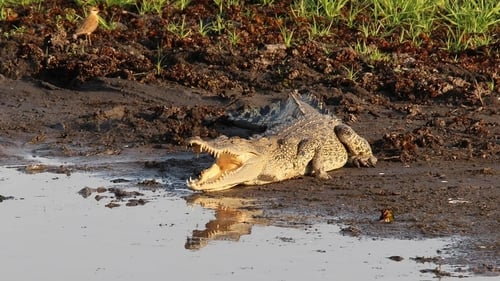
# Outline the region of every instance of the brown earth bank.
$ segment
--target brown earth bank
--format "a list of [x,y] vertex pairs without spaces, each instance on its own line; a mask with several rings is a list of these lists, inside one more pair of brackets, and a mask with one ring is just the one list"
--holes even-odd
[[[226,33],[203,36],[194,32],[201,19],[211,21],[216,8],[211,1],[193,1],[184,12],[170,7],[161,15],[138,15],[133,9],[127,11],[114,7],[100,7],[102,17],[115,22],[116,28],[109,30],[100,27],[92,36],[92,44],[70,37],[77,26],[66,19],[66,14],[81,11],[72,1],[44,1],[39,8],[30,7],[16,8],[12,17],[0,22],[0,153],[0,163],[6,163],[16,158],[18,149],[27,150],[36,155],[54,157],[104,155],[110,157],[131,150],[160,155],[185,150],[185,140],[192,135],[210,139],[221,134],[247,136],[256,132],[235,126],[226,119],[227,112],[265,105],[286,98],[289,92],[296,89],[303,94],[312,94],[324,101],[325,105],[370,142],[379,162],[375,168],[360,169],[348,167],[330,173],[334,180],[325,182],[306,177],[272,185],[238,188],[208,196],[257,199],[269,218],[280,212],[292,212],[305,217],[334,217],[333,222],[347,225],[351,232],[371,236],[409,238],[462,235],[469,240],[461,246],[468,264],[479,273],[499,275],[500,138],[499,119],[500,97],[500,40],[485,46],[458,52],[445,51],[443,29],[423,39],[420,46],[387,38],[363,37],[360,32],[341,24],[332,26],[331,35],[315,40],[302,40],[286,48],[280,35],[280,15],[288,15],[288,0],[271,7],[249,5],[250,13],[231,6],[223,16],[238,28],[240,41],[234,45]],[[200,161],[170,160],[160,164],[163,168],[184,167],[181,176],[193,175],[209,162],[207,157]],[[376,60],[353,49],[358,42],[382,52],[384,59]],[[167,31],[164,26],[184,21],[192,32],[186,37]],[[393,224],[378,223],[378,218],[382,209],[391,209],[397,218]],[[307,29],[297,28],[297,38],[307,38]]]

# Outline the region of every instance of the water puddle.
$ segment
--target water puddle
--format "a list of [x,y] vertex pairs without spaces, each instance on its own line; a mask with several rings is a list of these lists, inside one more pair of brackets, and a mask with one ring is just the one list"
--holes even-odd
[[[184,188],[183,180],[174,175],[166,176],[157,169],[144,167],[149,160],[114,159],[112,163],[97,159],[87,160],[75,158],[63,161],[37,158],[22,166],[7,165],[0,167],[0,227],[0,258],[2,280],[156,280],[161,279],[190,280],[330,280],[334,277],[340,280],[430,280],[444,276],[450,280],[457,279],[467,272],[456,272],[460,265],[441,264],[447,254],[454,239],[403,240],[362,238],[341,235],[341,226],[324,222],[314,222],[281,226],[266,219],[262,210],[252,200],[237,198],[217,199],[209,196],[194,194]],[[479,280],[484,278],[469,275],[468,280]],[[185,155],[177,155],[179,161],[183,161]],[[157,167],[152,161],[150,166]]]

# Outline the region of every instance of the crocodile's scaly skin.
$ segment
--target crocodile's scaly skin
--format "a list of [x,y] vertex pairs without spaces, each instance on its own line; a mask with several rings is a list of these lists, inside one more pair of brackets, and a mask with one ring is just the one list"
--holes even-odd
[[188,142],[197,153],[205,152],[215,156],[215,163],[209,168],[203,171],[197,179],[190,179],[186,182],[191,189],[205,191],[216,191],[228,189],[237,185],[258,185],[281,181],[304,175],[313,175],[322,179],[329,179],[328,171],[340,168],[349,162],[356,166],[374,166],[378,160],[373,156],[369,143],[336,117],[324,111],[316,100],[311,97],[303,97],[293,92],[288,101],[265,108],[244,113],[238,116],[230,116],[233,120],[241,122],[245,120],[258,125],[266,124],[268,129],[261,135],[248,139],[236,137],[228,138],[224,136],[211,140],[205,141],[198,137],[192,138]]

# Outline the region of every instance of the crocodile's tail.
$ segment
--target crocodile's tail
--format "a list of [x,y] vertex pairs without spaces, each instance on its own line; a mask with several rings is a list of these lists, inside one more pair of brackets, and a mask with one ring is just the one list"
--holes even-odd
[[229,113],[228,118],[237,125],[250,128],[270,128],[288,123],[311,114],[317,114],[318,111],[324,114],[328,114],[322,103],[318,99],[311,95],[300,95],[297,90],[289,94],[289,98],[285,101],[276,102],[261,108],[253,108],[240,112]]

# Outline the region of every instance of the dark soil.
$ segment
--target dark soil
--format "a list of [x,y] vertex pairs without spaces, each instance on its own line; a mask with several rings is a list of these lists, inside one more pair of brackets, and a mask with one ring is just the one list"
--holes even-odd
[[[302,93],[311,93],[324,101],[329,109],[369,140],[379,161],[376,167],[359,169],[348,167],[330,173],[334,180],[326,182],[307,177],[270,185],[238,188],[209,196],[257,199],[268,218],[280,217],[274,214],[289,212],[308,218],[335,217],[335,222],[345,224],[357,234],[385,237],[414,238],[459,235],[469,238],[463,248],[465,261],[480,274],[498,275],[500,264],[499,254],[500,156],[500,88],[500,41],[488,46],[456,53],[445,51],[437,33],[420,47],[379,38],[365,39],[389,56],[389,61],[370,62],[351,48],[361,35],[343,25],[335,26],[332,36],[315,41],[304,41],[285,49],[279,31],[278,15],[287,13],[286,4],[269,7],[249,5],[251,17],[235,7],[227,11],[226,19],[238,24],[240,43],[232,44],[226,35],[212,34],[205,37],[194,32],[185,39],[167,31],[164,27],[185,17],[193,31],[200,18],[209,20],[216,8],[210,1],[194,1],[184,12],[169,7],[161,17],[152,15],[141,16],[112,7],[101,7],[103,18],[116,22],[119,28],[107,31],[101,27],[92,35],[92,44],[70,38],[75,25],[65,20],[56,23],[55,19],[73,9],[80,11],[71,1],[45,1],[40,10],[33,7],[18,8],[14,17],[0,23],[0,139],[0,164],[16,158],[19,149],[38,155],[53,157],[120,154],[125,149],[160,155],[183,150],[186,138],[193,136],[212,138],[222,134],[247,136],[253,132],[235,127],[225,119],[226,112],[254,106],[262,106],[287,97],[288,92],[297,89]],[[396,217],[393,223],[379,223],[380,211],[391,209]],[[187,160],[185,170],[186,178],[204,165]],[[357,71],[354,79],[349,78],[345,66]],[[164,165],[180,166],[167,161]]]

